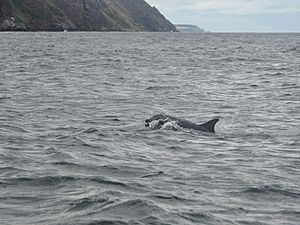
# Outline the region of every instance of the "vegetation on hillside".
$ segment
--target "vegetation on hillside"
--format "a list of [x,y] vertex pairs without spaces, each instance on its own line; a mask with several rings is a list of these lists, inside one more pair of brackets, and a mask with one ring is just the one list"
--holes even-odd
[[41,31],[77,30],[80,31],[176,31],[176,29],[156,8],[149,5],[143,0],[55,0],[0,0],[0,30],[18,30]]

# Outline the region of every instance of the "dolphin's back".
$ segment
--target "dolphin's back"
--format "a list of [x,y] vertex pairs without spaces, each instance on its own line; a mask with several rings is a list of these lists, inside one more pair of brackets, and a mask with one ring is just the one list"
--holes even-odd
[[215,127],[216,123],[220,120],[218,119],[214,119],[212,120],[211,120],[206,123],[199,125],[199,130],[203,131],[212,132],[214,133],[215,131]]
[[184,128],[197,130],[199,131],[210,132],[214,133],[215,131],[215,124],[220,120],[218,119],[214,119],[207,122],[208,123],[200,124],[200,125],[189,121],[184,119],[180,119],[180,118],[162,114],[158,114],[156,115],[155,115],[145,121],[146,123],[145,125],[149,127],[151,122],[153,121],[157,121],[160,122],[156,124],[159,126],[155,126],[159,129],[166,123],[171,121],[175,121],[180,127]]

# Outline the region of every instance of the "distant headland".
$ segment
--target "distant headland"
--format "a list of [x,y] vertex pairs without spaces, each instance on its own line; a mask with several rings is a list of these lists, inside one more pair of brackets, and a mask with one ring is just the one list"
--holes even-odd
[[176,24],[175,26],[178,31],[184,33],[202,33],[207,32],[204,29],[199,27],[195,25],[181,24]]
[[71,31],[142,31],[165,32],[172,32],[177,31],[176,27],[161,14],[155,7],[151,7],[148,3],[143,0],[54,0],[0,0],[0,31],[62,31],[66,30]]

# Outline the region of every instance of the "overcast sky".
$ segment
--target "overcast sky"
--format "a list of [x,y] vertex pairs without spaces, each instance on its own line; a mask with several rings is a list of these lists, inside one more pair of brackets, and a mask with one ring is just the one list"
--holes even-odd
[[195,24],[209,31],[218,32],[300,32],[300,0],[145,0],[152,6],[156,6],[166,18],[175,24]]

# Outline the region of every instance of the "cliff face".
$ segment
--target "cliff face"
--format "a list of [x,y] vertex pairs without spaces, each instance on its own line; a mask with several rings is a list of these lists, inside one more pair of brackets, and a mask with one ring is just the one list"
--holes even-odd
[[176,28],[155,8],[150,6],[143,0],[0,0],[0,30],[17,30],[40,31],[59,31],[63,30],[82,31],[176,31]]

